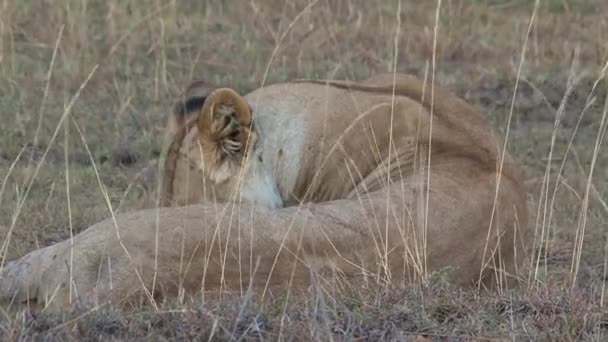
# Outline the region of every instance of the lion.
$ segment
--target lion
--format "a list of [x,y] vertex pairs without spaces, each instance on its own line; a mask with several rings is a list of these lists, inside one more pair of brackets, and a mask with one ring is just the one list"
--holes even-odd
[[526,194],[519,166],[478,110],[449,91],[409,74],[379,74],[363,81],[300,80],[264,86],[242,96],[230,87],[205,91],[195,83],[171,113],[167,129],[170,140],[165,154],[161,206],[117,215],[97,223],[68,240],[36,250],[5,265],[0,275],[0,297],[4,302],[30,303],[59,309],[77,303],[111,303],[119,306],[141,298],[154,304],[161,299],[198,296],[213,291],[252,291],[263,294],[275,288],[305,289],[314,285],[355,284],[356,279],[384,284],[411,284],[425,280],[434,272],[450,269],[450,278],[456,285],[495,288],[517,284],[519,270],[530,246]]

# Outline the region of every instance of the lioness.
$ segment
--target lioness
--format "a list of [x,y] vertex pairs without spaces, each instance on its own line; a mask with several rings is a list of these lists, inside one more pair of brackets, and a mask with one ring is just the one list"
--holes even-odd
[[169,131],[173,141],[167,151],[162,198],[166,207],[123,214],[98,222],[71,239],[34,251],[6,265],[0,276],[0,298],[6,301],[31,301],[59,307],[82,300],[119,303],[142,294],[153,303],[160,296],[196,295],[209,290],[242,290],[248,287],[263,292],[270,286],[287,284],[299,287],[358,278],[384,282],[411,283],[447,266],[453,269],[453,281],[459,284],[505,285],[516,277],[518,267],[529,246],[526,198],[518,168],[510,155],[505,152],[481,113],[454,95],[406,74],[382,74],[360,82],[334,81],[298,81],[262,87],[242,97],[228,87],[211,91],[206,97],[195,94],[184,99],[170,119]]

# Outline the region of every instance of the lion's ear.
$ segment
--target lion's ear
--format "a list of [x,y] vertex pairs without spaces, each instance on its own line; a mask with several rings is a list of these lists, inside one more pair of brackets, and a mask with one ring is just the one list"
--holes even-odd
[[210,163],[217,170],[224,170],[215,177],[217,182],[221,182],[231,175],[246,152],[247,146],[252,144],[254,137],[251,132],[252,116],[250,107],[243,97],[233,90],[228,88],[221,88],[213,91],[206,97],[204,105],[199,114],[198,123],[199,137],[205,160]]

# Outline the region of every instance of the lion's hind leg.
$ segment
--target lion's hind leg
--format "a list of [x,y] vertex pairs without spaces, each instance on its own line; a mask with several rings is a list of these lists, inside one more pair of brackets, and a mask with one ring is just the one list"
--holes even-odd
[[[518,184],[503,176],[497,189],[498,177],[493,173],[477,170],[471,173],[464,172],[460,174],[439,169],[421,182],[412,182],[409,194],[413,196],[408,212],[413,217],[411,221],[417,226],[418,238],[413,239],[419,250],[424,250],[424,257],[421,262],[426,273],[448,268],[453,269],[452,278],[457,284],[479,284],[484,287],[495,288],[506,288],[517,282],[518,268],[526,254],[528,229],[525,194]],[[430,187],[419,185],[430,181]]]

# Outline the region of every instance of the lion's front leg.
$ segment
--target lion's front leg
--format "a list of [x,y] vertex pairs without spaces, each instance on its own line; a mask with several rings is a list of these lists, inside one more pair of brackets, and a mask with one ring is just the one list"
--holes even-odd
[[[133,299],[154,302],[154,297],[167,289],[172,294],[177,287],[200,288],[201,274],[205,263],[198,258],[206,248],[204,238],[214,234],[207,228],[216,226],[211,215],[204,215],[210,208],[197,207],[184,210],[177,208],[152,209],[124,214],[96,223],[74,237],[51,246],[32,251],[19,259],[9,262],[0,272],[0,302],[5,305],[12,304],[34,303],[38,307],[60,308],[75,305],[93,305],[105,303],[123,304]],[[211,263],[215,265],[215,255]],[[209,278],[215,278],[213,273]]]
[[108,260],[106,251],[108,244],[113,242],[111,238],[110,226],[102,223],[89,228],[72,239],[66,240],[53,245],[35,250],[18,259],[7,263],[0,272],[0,303],[7,305],[16,305],[27,303],[36,307],[64,307],[75,304],[87,304],[96,303],[100,296],[108,293],[106,284],[111,282],[107,275],[107,267],[101,264],[100,260]]
[[57,261],[57,256],[62,254],[66,247],[66,241],[50,246],[35,250],[16,260],[8,262],[2,269],[0,273],[0,301],[6,304],[19,304],[23,303],[38,304],[44,305],[51,296],[55,296],[57,300],[64,301],[64,290],[68,281],[63,281],[66,272]]

